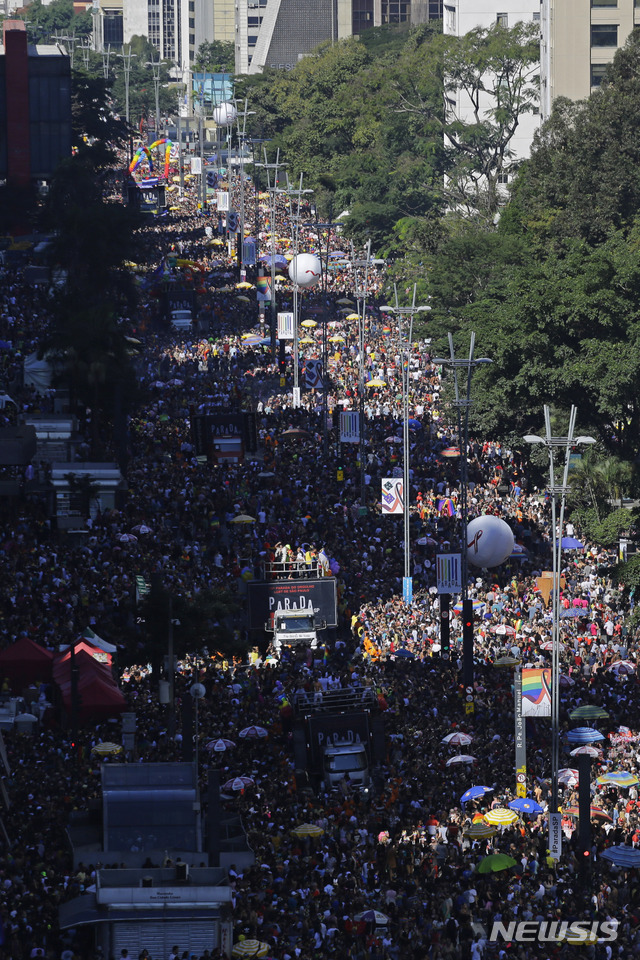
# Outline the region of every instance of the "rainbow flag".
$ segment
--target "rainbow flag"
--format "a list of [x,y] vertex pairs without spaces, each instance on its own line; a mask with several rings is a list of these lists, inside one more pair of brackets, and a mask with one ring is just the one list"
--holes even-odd
[[522,716],[551,716],[551,671],[547,669],[526,668],[522,669]]
[[271,301],[271,291],[268,277],[258,277],[256,281],[257,295],[258,301]]
[[438,513],[442,516],[449,516],[451,517],[456,515],[456,509],[453,501],[449,498],[442,498],[437,500],[437,504],[436,504]]

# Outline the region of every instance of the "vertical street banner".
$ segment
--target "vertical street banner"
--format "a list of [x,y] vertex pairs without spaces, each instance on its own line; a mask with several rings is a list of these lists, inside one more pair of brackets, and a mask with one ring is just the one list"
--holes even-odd
[[523,715],[522,670],[517,666],[514,675],[514,704],[515,726],[515,760],[516,782],[516,797],[527,797],[526,788],[526,723]]
[[257,299],[258,303],[271,301],[271,289],[268,277],[258,277],[256,280],[256,285]]
[[445,553],[436,555],[436,578],[438,594],[462,593],[461,570],[461,553]]
[[230,208],[229,197],[229,193],[226,191],[217,191],[216,198],[216,207],[218,212],[228,212]]
[[340,443],[359,443],[360,439],[359,420],[359,412],[345,411],[340,412]]
[[561,859],[562,849],[562,813],[549,813],[549,829],[548,844],[549,854],[552,859],[557,860]]
[[403,480],[398,478],[383,478],[382,483],[381,498],[382,514],[391,514],[402,515],[404,511]]
[[310,359],[305,361],[305,384],[308,389],[322,389],[323,385],[322,374],[322,361],[318,359]]
[[289,312],[279,312],[277,315],[277,331],[278,339],[290,341],[294,339],[294,327],[293,323],[294,319],[293,313]]
[[551,669],[522,668],[522,717],[551,717]]

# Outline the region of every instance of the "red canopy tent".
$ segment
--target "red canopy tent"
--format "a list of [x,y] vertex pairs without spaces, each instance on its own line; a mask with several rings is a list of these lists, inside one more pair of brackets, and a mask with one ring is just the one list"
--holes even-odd
[[[86,673],[78,680],[78,692],[80,700],[78,715],[80,721],[91,718],[103,718],[115,716],[127,709],[127,703],[119,688],[112,682],[108,682],[98,675]],[[72,709],[71,696],[71,681],[59,684],[61,691],[65,708],[70,714]]]
[[10,682],[12,691],[18,693],[31,684],[51,681],[54,654],[27,637],[22,637],[0,653],[0,676],[8,678]]
[[[113,678],[110,666],[106,663],[100,662],[83,650],[81,650],[75,654],[75,663],[79,673],[79,677],[85,674],[101,676],[106,682],[113,683]],[[70,680],[71,675],[72,663],[70,652],[67,653],[55,661],[52,672],[53,678],[59,685],[63,682]]]

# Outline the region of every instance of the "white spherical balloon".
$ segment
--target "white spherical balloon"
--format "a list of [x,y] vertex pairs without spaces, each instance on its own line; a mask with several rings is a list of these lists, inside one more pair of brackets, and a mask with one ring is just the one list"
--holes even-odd
[[322,266],[319,258],[311,254],[299,254],[292,259],[289,268],[289,276],[292,282],[303,288],[311,287],[318,283],[321,278],[322,272]]
[[500,565],[510,556],[513,551],[515,541],[513,532],[507,523],[500,518],[493,515],[485,515],[472,520],[467,527],[467,550],[468,562],[476,567],[487,568],[492,568]]
[[215,123],[219,126],[227,126],[233,123],[237,116],[237,110],[233,103],[224,102],[214,107],[213,116]]

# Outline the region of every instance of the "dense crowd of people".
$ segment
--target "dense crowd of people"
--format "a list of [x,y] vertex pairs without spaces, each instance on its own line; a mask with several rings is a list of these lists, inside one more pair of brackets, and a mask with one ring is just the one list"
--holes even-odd
[[[551,613],[539,580],[550,567],[550,507],[544,491],[533,488],[523,457],[493,438],[472,437],[467,448],[470,517],[492,512],[511,525],[518,549],[494,571],[474,570],[468,593],[476,603],[474,713],[464,713],[466,692],[460,684],[462,622],[453,607],[451,662],[440,658],[440,602],[435,579],[435,557],[458,543],[460,520],[459,443],[443,399],[441,376],[424,339],[410,345],[408,358],[376,304],[385,277],[372,269],[361,359],[358,324],[346,319],[355,302],[353,270],[333,269],[315,301],[323,313],[301,350],[302,404],[293,407],[290,356],[284,385],[252,292],[237,288],[239,270],[188,189],[172,214],[140,230],[141,309],[126,329],[143,344],[136,364],[143,401],[130,417],[126,493],[112,510],[93,505],[81,544],[56,530],[43,497],[29,491],[3,507],[0,632],[3,648],[25,635],[49,649],[73,642],[90,627],[118,646],[127,665],[124,692],[137,717],[140,762],[180,758],[180,731],[174,740],[148,664],[135,662],[146,629],[136,616],[136,583],[160,574],[167,591],[194,600],[205,590],[231,591],[244,600],[247,579],[260,577],[264,563],[318,563],[338,581],[339,628],[318,650],[268,657],[266,648],[240,665],[209,656],[196,666],[184,663],[175,683],[178,703],[196,674],[207,690],[201,706],[200,777],[216,766],[223,781],[246,775],[253,783],[223,800],[243,818],[256,862],[230,869],[235,937],[265,941],[274,960],[467,960],[588,956],[589,960],[640,956],[640,889],[637,871],[613,866],[599,857],[605,845],[640,843],[637,787],[592,789],[602,811],[593,822],[589,863],[580,854],[573,814],[563,818],[564,849],[559,862],[549,858],[550,721],[538,718],[527,723],[527,788],[542,810],[474,839],[468,829],[484,814],[515,799],[512,668],[493,665],[506,654],[528,666],[548,667]],[[100,768],[91,747],[113,737],[113,723],[89,722],[73,740],[58,719],[26,739],[8,731],[0,888],[0,954],[13,960],[43,955],[52,960],[86,960],[81,939],[66,938],[57,930],[57,907],[93,886],[98,863],[73,868],[63,835],[69,814],[100,797]],[[602,728],[614,736],[593,763],[592,779],[610,767],[637,773],[636,734],[640,729],[637,689],[638,636],[627,624],[634,598],[613,579],[616,556],[586,543],[564,557],[561,698],[562,734],[572,726],[568,712],[590,702],[608,711]],[[332,793],[295,767],[291,740],[297,694],[324,696],[329,689],[364,693],[384,720],[385,754],[374,767],[369,793],[356,790],[347,776]],[[20,267],[5,265],[0,284],[0,372],[5,426],[22,414],[51,411],[56,389],[39,392],[21,381],[24,356],[36,350],[50,319],[51,289],[26,284]],[[255,412],[258,448],[239,462],[197,456],[191,427],[199,412]],[[402,476],[402,374],[406,358],[409,372],[412,603],[402,600],[402,521],[380,511],[382,478]],[[618,939],[577,946],[569,942],[515,943],[488,939],[494,920],[615,921]],[[290,254],[288,209],[279,205],[276,224],[268,222],[269,205],[247,187],[247,222],[261,221],[260,249]],[[161,316],[162,293],[179,283],[197,292],[196,326],[188,337],[175,334]],[[364,388],[365,463],[358,464],[358,444],[340,443],[335,412],[358,409]],[[305,387],[305,361],[323,358],[322,320],[330,329],[326,392]],[[340,251],[340,234],[309,231],[300,247],[308,252]],[[514,865],[493,874],[477,871],[484,858],[499,852],[513,857]],[[471,760],[460,759],[444,737],[467,733]],[[562,784],[562,809],[577,805],[575,777]],[[249,724],[264,727],[266,738],[240,740],[235,734]],[[206,750],[207,742],[224,736],[236,744],[219,754]],[[279,284],[279,307],[290,308],[292,293],[286,282]],[[461,802],[464,791],[479,783],[487,788],[477,799]],[[45,479],[51,465],[40,456],[30,469]],[[291,831],[305,823],[316,827],[304,838]],[[88,459],[89,436],[76,455]]]

